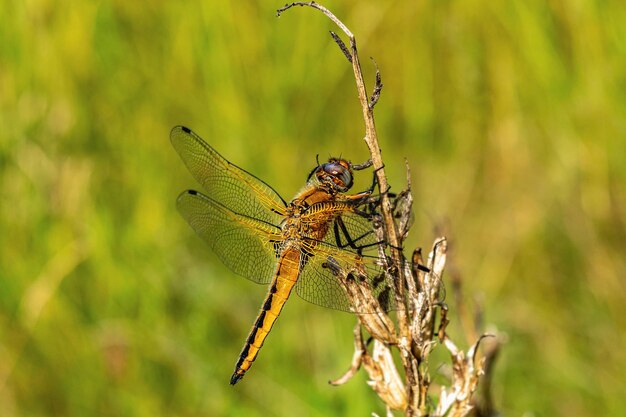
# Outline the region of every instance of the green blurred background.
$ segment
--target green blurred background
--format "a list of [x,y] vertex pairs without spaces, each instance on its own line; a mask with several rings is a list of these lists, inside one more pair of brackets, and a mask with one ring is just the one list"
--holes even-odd
[[[319,12],[297,8],[277,19],[273,11],[283,3],[258,2],[7,1],[0,8],[0,416],[361,416],[385,412],[361,374],[339,389],[326,384],[346,370],[351,357],[353,317],[292,299],[248,376],[235,387],[228,386],[229,375],[266,290],[227,271],[176,212],[174,202],[181,189],[198,187],[168,142],[169,129],[178,123],[191,127],[228,158],[269,182],[287,199],[300,188],[317,155],[340,154],[357,162],[368,158],[351,68],[327,33],[333,27]],[[429,246],[441,229],[453,243],[449,266],[462,274],[467,299],[482,298],[486,321],[507,334],[508,341],[497,364],[494,391],[497,404],[508,416],[626,415],[625,293],[626,191],[626,9],[621,1],[564,0],[379,2],[330,0],[325,2],[356,34],[367,79],[373,81],[372,55],[380,65],[385,89],[376,110],[377,125],[390,180],[397,191],[404,185],[404,157],[411,163],[415,198],[415,225],[407,247]],[[452,327],[450,335],[467,348],[459,326]]]

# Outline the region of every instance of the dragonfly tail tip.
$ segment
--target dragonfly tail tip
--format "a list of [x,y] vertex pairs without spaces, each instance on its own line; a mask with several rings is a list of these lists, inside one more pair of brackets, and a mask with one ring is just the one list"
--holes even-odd
[[245,374],[241,374],[236,371],[235,371],[231,377],[230,381],[230,385],[235,385],[244,375]]

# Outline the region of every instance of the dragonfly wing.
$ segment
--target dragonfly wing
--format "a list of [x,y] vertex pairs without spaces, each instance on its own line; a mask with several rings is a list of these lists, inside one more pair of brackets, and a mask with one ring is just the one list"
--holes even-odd
[[388,311],[394,309],[392,286],[388,283],[382,267],[378,265],[375,257],[361,256],[350,251],[340,249],[332,245],[317,241],[307,252],[316,254],[309,257],[296,284],[296,293],[305,300],[324,307],[350,312],[371,313],[375,311],[355,311],[342,286],[339,279],[336,275],[337,272],[351,272],[356,279],[362,279],[367,282],[373,294],[379,301],[383,309]]
[[192,174],[204,187],[211,199],[220,203],[234,212],[267,222],[277,224],[285,211],[286,203],[273,188],[258,178],[228,161],[190,129],[182,126],[176,126],[171,131],[170,138],[173,145]]
[[224,264],[236,273],[258,283],[266,284],[271,281],[277,259],[276,250],[282,238],[279,228],[272,224],[250,217],[236,213],[221,203],[197,191],[189,190],[182,193],[177,200],[177,206],[179,211],[197,233],[215,252]]
[[372,220],[360,214],[353,212],[345,211],[334,220],[333,225],[323,240],[328,244],[338,246],[339,248],[354,251],[358,249],[365,253],[375,253],[379,242],[374,231]]

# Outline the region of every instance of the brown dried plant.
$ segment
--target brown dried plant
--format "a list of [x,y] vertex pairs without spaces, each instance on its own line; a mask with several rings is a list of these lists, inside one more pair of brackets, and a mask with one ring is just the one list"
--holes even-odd
[[[445,237],[436,238],[425,263],[419,248],[414,251],[410,260],[404,256],[402,248],[411,224],[412,197],[408,165],[407,170],[407,188],[393,198],[386,192],[389,188],[378,143],[373,111],[383,89],[380,74],[377,68],[374,90],[369,100],[363,78],[354,35],[340,20],[325,7],[315,2],[296,2],[285,5],[277,11],[277,16],[295,6],[306,6],[320,11],[331,20],[345,33],[349,41],[347,46],[335,32],[330,33],[352,66],[365,124],[365,141],[369,149],[372,164],[381,193],[377,206],[383,227],[374,228],[380,242],[379,255],[388,279],[393,287],[395,314],[395,321],[374,296],[367,279],[359,279],[359,271],[345,271],[337,269],[335,273],[355,307],[355,311],[375,311],[367,314],[357,314],[358,322],[354,330],[355,351],[350,368],[343,376],[330,383],[338,386],[348,381],[362,366],[369,375],[368,383],[386,405],[388,417],[392,415],[392,410],[399,410],[407,416],[467,416],[473,411],[475,415],[485,416],[495,415],[488,384],[483,384],[480,398],[476,401],[475,396],[480,380],[491,381],[483,376],[486,369],[490,369],[499,347],[499,338],[493,338],[486,353],[481,356],[478,351],[480,342],[489,335],[476,336],[475,328],[465,330],[475,341],[466,352],[458,348],[446,333],[448,309],[442,298],[443,286],[442,279],[446,262],[448,243]],[[451,356],[450,386],[441,386],[437,394],[431,393],[431,378],[429,364],[429,355],[438,343],[443,345]],[[399,367],[392,354],[393,348],[398,350],[400,361]],[[362,327],[370,336],[364,342]]]

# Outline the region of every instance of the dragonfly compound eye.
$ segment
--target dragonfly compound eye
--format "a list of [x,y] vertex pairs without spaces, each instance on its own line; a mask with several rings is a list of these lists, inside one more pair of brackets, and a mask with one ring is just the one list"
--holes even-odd
[[318,174],[319,181],[329,183],[339,191],[344,192],[348,190],[352,185],[353,182],[351,170],[345,161],[332,159],[330,161],[321,165]]

